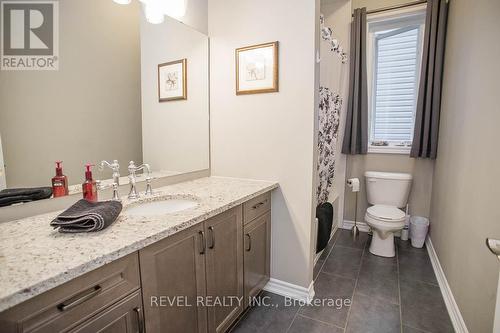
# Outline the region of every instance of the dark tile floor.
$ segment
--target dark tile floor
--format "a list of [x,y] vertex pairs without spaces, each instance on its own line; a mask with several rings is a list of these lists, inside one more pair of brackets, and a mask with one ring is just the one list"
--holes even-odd
[[274,333],[284,332],[303,333],[379,333],[405,332],[410,333],[435,332],[439,333],[454,332],[426,249],[418,249],[411,247],[410,242],[396,240],[397,253],[395,258],[383,258],[372,255],[368,249],[371,239],[366,233],[362,233],[358,239],[353,241],[348,230],[338,230],[316,264],[314,271],[315,300],[331,300],[317,306],[301,306],[297,304],[289,306],[285,298],[268,292],[263,292],[260,297],[267,299],[266,303],[273,306],[253,306],[235,326],[231,332]]

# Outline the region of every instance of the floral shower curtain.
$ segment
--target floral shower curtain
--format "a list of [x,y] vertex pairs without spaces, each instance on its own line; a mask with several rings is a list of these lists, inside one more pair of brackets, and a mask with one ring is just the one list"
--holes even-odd
[[320,87],[319,118],[318,149],[318,171],[319,181],[317,189],[317,203],[320,204],[328,201],[329,194],[335,174],[336,149],[342,100],[339,94],[332,92],[328,87]]
[[[317,205],[328,201],[329,195],[334,181],[337,156],[337,144],[339,129],[342,104],[343,100],[339,93],[326,86],[320,86],[319,95],[319,122],[318,145],[318,161],[317,165],[318,183],[316,193]],[[343,64],[347,64],[347,55],[343,48],[335,37],[332,28],[325,26],[325,20],[323,15],[320,16],[321,32],[321,38],[327,45],[330,52],[327,56],[333,55]]]

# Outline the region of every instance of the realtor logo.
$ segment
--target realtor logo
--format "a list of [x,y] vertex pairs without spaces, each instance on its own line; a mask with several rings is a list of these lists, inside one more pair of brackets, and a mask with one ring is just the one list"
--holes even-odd
[[1,39],[0,70],[58,70],[58,2],[56,1],[0,1],[1,5]]

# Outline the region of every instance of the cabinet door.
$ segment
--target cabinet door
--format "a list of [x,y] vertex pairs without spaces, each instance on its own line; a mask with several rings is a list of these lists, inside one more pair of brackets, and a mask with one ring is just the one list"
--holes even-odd
[[141,277],[142,283],[146,333],[166,333],[171,332],[176,333],[180,332],[191,333],[206,332],[206,308],[197,306],[197,297],[204,297],[206,289],[205,274],[205,244],[203,223],[193,227],[146,247],[139,251]]
[[[207,269],[207,299],[208,319],[208,332],[225,332],[232,323],[241,313],[243,309],[243,253],[242,234],[243,230],[242,217],[242,208],[239,206],[206,221],[205,225],[207,237],[207,253],[206,257]],[[214,304],[208,304],[211,299]]]
[[247,305],[250,297],[254,297],[259,293],[269,280],[270,272],[270,240],[271,214],[268,212],[245,226],[244,229],[244,274],[245,300]]
[[75,329],[70,332],[73,333],[140,333],[144,332],[144,325],[142,309],[142,300],[139,290],[101,313],[92,318]]

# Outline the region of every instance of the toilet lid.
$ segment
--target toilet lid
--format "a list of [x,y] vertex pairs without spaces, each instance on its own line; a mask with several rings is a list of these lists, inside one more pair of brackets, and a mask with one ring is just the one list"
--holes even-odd
[[401,210],[393,206],[381,205],[375,205],[373,206],[372,206],[367,209],[367,213],[371,216],[377,219],[392,220],[400,220],[404,218],[406,214]]

